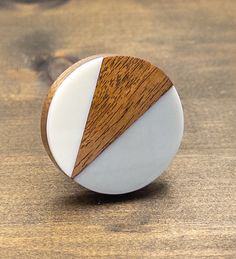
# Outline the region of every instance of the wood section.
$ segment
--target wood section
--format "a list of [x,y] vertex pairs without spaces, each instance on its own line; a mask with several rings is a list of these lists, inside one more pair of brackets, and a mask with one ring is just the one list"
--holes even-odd
[[72,177],[76,176],[90,163],[110,144],[151,107],[172,85],[170,79],[159,69],[150,63],[141,59],[127,56],[111,56],[104,58],[90,110],[84,133],[78,153]]
[[[73,259],[112,259],[116,258],[147,259],[231,259],[235,258],[236,222],[236,123],[235,117],[236,105],[236,63],[235,24],[236,0],[195,1],[121,0],[64,1],[66,5],[48,8],[34,4],[21,4],[20,1],[0,0],[0,7],[0,137],[0,258],[7,259],[60,259],[64,258]],[[179,151],[169,169],[156,181],[148,187],[134,193],[116,196],[100,195],[86,190],[58,171],[48,158],[40,138],[39,125],[42,101],[49,89],[48,81],[42,77],[42,72],[49,73],[44,66],[39,72],[35,68],[35,61],[59,56],[63,57],[72,56],[83,58],[103,51],[116,52],[144,57],[163,68],[174,82],[182,101],[185,113],[185,134]]]

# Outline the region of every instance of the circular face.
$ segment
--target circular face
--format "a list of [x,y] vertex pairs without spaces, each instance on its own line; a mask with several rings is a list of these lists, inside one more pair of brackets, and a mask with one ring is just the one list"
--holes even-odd
[[64,72],[53,84],[46,98],[42,112],[41,127],[42,138],[46,149],[53,162],[67,175],[83,186],[96,192],[111,194],[120,194],[130,192],[144,187],[160,175],[168,166],[179,148],[183,132],[183,113],[181,103],[175,88],[169,78],[157,67],[141,59],[127,56],[107,55],[89,57],[73,65]]

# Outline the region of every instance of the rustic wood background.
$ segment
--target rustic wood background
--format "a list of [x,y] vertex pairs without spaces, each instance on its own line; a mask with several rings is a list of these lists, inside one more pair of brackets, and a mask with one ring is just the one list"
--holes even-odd
[[[108,0],[88,1],[50,0],[46,1],[0,0],[0,180],[0,258],[167,258],[236,258],[236,71],[236,2],[228,0],[169,1],[141,0]],[[119,196],[106,196],[93,193],[80,187],[57,170],[49,159],[41,143],[39,123],[42,101],[51,83],[61,71],[77,60],[90,55],[108,52],[138,56],[151,61],[161,67],[170,77],[178,89],[185,110],[185,132],[181,148],[169,169],[156,181],[145,189],[131,194]]]

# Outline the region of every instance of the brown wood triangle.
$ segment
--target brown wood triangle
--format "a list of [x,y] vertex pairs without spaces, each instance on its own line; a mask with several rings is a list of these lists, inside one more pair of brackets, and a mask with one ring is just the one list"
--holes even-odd
[[72,175],[72,179],[76,176],[90,163],[110,144],[128,128],[133,123],[149,109],[151,105],[155,103],[173,84],[163,72],[153,65],[141,59],[125,56],[110,56],[104,58],[102,64],[89,114]]

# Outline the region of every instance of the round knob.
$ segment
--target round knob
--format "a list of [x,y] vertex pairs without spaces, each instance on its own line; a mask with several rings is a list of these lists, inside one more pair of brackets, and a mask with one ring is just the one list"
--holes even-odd
[[87,58],[76,63],[67,69],[54,83],[51,87],[44,103],[41,121],[41,130],[43,142],[50,157],[60,170],[83,186],[96,192],[111,194],[119,194],[134,191],[147,185],[159,176],[168,166],[178,150],[183,134],[183,113],[181,103],[176,90],[169,78],[157,67],[146,61],[135,57],[114,55],[101,55]]

